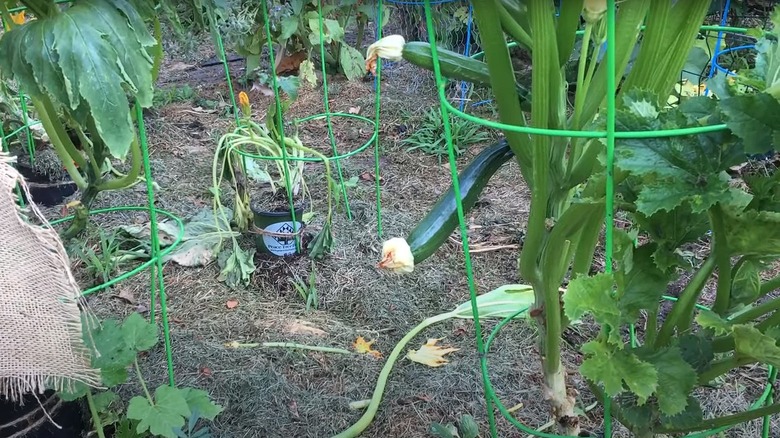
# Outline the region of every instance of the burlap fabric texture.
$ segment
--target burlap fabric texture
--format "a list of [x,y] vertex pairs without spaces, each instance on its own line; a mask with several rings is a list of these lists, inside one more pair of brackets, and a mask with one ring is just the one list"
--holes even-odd
[[51,228],[35,205],[19,208],[15,190],[17,182],[30,200],[23,178],[11,165],[13,158],[0,152],[0,396],[16,401],[21,399],[22,395],[32,392],[41,393],[46,389],[69,390],[76,381],[92,386],[100,385],[100,370],[92,369],[90,363],[90,352],[83,341],[81,311],[79,307],[81,292],[71,273],[68,257],[56,231]]

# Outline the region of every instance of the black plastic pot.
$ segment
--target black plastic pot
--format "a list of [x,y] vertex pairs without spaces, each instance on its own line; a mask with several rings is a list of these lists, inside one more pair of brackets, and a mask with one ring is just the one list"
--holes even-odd
[[[74,194],[77,190],[76,184],[69,178],[62,181],[51,181],[48,177],[39,174],[32,169],[20,164],[17,168],[20,174],[24,177],[30,193],[33,203],[48,207],[59,205],[63,203],[65,199]],[[23,193],[24,202],[28,203],[30,202]]]
[[253,231],[257,252],[280,256],[296,255],[300,253],[296,247],[296,236],[302,236],[305,225],[302,219],[304,208],[303,204],[295,208],[295,228],[293,224],[293,219],[290,211],[267,211],[259,208],[253,203],[250,207],[253,213]]
[[[0,437],[21,436],[32,438],[76,438],[86,436],[90,423],[80,402],[63,402],[51,391],[47,391],[43,394],[37,394],[38,401],[31,393],[23,398],[24,404],[13,403],[9,400],[0,397]],[[56,426],[45,416],[47,412],[61,429]],[[42,410],[41,405],[45,408],[46,413]]]

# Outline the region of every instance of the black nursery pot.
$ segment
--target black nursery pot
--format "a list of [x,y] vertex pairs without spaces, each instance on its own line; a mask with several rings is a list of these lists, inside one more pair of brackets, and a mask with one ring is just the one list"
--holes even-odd
[[256,247],[258,252],[279,256],[287,256],[301,253],[296,249],[296,236],[302,236],[302,231],[305,227],[302,217],[304,209],[303,204],[294,209],[295,217],[295,227],[290,210],[282,211],[269,211],[259,208],[254,202],[250,207],[253,213],[253,231]]
[[69,178],[62,181],[51,181],[47,176],[39,174],[32,169],[22,165],[16,167],[25,179],[32,199],[27,199],[26,195],[22,194],[25,202],[28,203],[32,202],[38,205],[49,207],[59,205],[63,203],[65,199],[74,194],[77,190],[76,184]]
[[[24,395],[23,404],[0,397],[0,437],[21,436],[32,438],[75,438],[87,435],[89,423],[85,411],[80,402],[63,402],[51,391],[47,391],[43,394],[37,394],[38,400],[32,394]],[[46,417],[47,412],[61,429],[56,426]],[[38,399],[44,407],[46,413],[41,408]]]

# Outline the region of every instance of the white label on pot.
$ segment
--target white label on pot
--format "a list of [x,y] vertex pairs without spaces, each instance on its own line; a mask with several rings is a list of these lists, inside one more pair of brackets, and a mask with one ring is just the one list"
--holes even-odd
[[286,221],[270,224],[264,230],[265,232],[287,234],[286,236],[279,236],[264,234],[263,241],[270,253],[279,256],[291,255],[296,253],[296,244],[294,235],[295,231],[299,231],[303,225],[297,221],[297,228],[293,229],[293,221]]

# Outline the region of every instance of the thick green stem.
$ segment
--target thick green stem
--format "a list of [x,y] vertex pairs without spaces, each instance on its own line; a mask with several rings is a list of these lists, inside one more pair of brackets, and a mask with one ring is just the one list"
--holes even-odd
[[131,156],[131,169],[124,177],[111,179],[100,182],[97,186],[97,190],[100,191],[119,190],[127,187],[133,184],[139,178],[143,160],[141,148],[137,138],[134,138],[130,148]]
[[[772,324],[774,320],[778,315],[777,311],[780,310],[780,298],[775,298],[744,312],[732,318],[729,322],[734,325],[744,324],[752,322],[765,315],[774,312],[772,316],[766,319],[762,324]],[[713,341],[713,351],[716,353],[723,353],[735,349],[735,342],[732,335],[717,336]]]
[[764,332],[770,328],[780,325],[780,311],[775,311],[774,313],[756,325],[756,328],[763,332]]
[[708,212],[712,228],[713,244],[713,252],[717,266],[718,276],[716,298],[712,308],[714,312],[723,316],[729,307],[731,288],[731,274],[732,270],[728,245],[721,209],[718,205],[714,205]]
[[532,46],[532,41],[531,37],[528,33],[511,15],[503,6],[499,1],[496,5],[502,27],[507,34],[511,37],[522,47],[530,51]]
[[[543,379],[553,416],[563,435],[579,435],[579,424],[574,409],[575,401],[568,393],[566,382],[566,372],[561,362],[562,312],[558,287],[554,282],[560,264],[558,260],[549,267],[544,262],[548,218],[557,219],[561,205],[558,198],[552,199],[551,167],[558,164],[552,162],[554,142],[551,137],[539,135],[532,138],[532,177],[531,204],[527,236],[520,258],[521,276],[534,286],[536,307],[543,311],[538,319],[540,334],[540,350],[542,358]],[[546,0],[532,0],[527,3],[534,49],[532,56],[532,123],[535,128],[561,128],[563,99],[560,88],[562,84],[562,74],[559,64],[552,3]],[[563,244],[567,233],[559,233],[559,248],[550,249],[564,251]]]
[[720,428],[721,427],[745,423],[755,419],[774,415],[780,412],[780,403],[777,403],[749,410],[741,413],[705,420],[696,425],[691,427],[674,429],[675,428],[661,428],[656,430],[657,433],[672,434],[683,433]]
[[41,122],[50,139],[52,146],[62,163],[71,178],[80,190],[86,190],[88,183],[82,176],[74,163],[74,159],[64,146],[65,142],[58,131],[54,120],[58,121],[55,111],[50,112],[46,104],[48,98],[44,97],[40,100],[31,96],[32,103],[38,110],[38,115]]
[[[636,43],[640,28],[652,0],[632,0],[621,3],[616,22],[616,33],[615,50],[616,68],[615,73],[616,83],[619,83],[627,66]],[[607,90],[606,85],[606,63],[602,61],[593,77],[594,79],[589,88],[587,98],[580,116],[582,121],[592,120],[604,102]]]
[[[480,31],[480,36],[490,77],[490,82],[499,112],[499,118],[502,123],[519,126],[526,126],[515,85],[516,81],[509,52],[502,29],[496,25],[500,20],[497,0],[485,0],[472,3],[475,21]],[[531,138],[526,134],[510,131],[505,131],[505,135],[510,146],[515,155],[523,175],[529,186],[533,189],[531,174],[532,161]]]
[[644,344],[651,345],[655,342],[657,333],[658,313],[658,308],[654,308],[647,313],[645,329],[644,334]]
[[62,234],[61,238],[64,240],[68,240],[75,237],[85,229],[89,218],[89,208],[99,192],[95,186],[88,186],[82,193],[79,205],[75,207],[74,217],[71,221],[70,225]]
[[91,390],[86,391],[86,398],[88,406],[93,422],[96,432],[99,438],[106,438],[102,423],[100,419],[99,413],[93,398]]
[[723,359],[713,362],[708,369],[699,375],[698,382],[699,385],[705,385],[723,375],[736,368],[746,365],[755,361],[749,358],[738,358],[734,355],[731,355]]
[[[760,289],[759,293],[761,297],[777,289],[780,289],[780,275],[773,278],[762,283]],[[777,173],[780,174],[780,172]]]
[[736,316],[729,321],[733,324],[743,324],[755,320],[764,315],[776,310],[780,310],[780,296],[768,301],[741,313]]
[[[572,129],[580,129],[580,117],[589,85],[585,80],[586,68],[588,64],[588,55],[593,27],[593,23],[587,23],[584,30],[580,52],[580,57],[578,62],[577,85],[577,89],[575,95],[575,100],[572,127]],[[573,139],[572,143],[575,144],[580,139]],[[598,52],[598,48],[594,48],[594,51]],[[574,162],[573,158],[570,162]]]
[[369,405],[364,413],[359,420],[347,429],[336,435],[332,438],[353,438],[358,436],[370,425],[378,410],[389,375],[395,363],[406,345],[418,334],[423,330],[433,324],[455,317],[455,313],[450,312],[431,317],[426,319],[407,333],[398,343],[388,357],[386,362],[381,371]]
[[[79,128],[76,129],[77,135],[82,144],[82,145],[86,145],[84,149],[88,156],[90,167],[92,174],[92,180],[95,181],[100,178],[102,173],[100,164],[94,153],[94,149],[90,146],[90,142],[82,130]],[[83,171],[87,171],[87,169],[82,169]]]
[[701,266],[681,293],[679,298],[674,304],[671,311],[667,316],[659,332],[654,344],[656,349],[666,346],[670,341],[676,329],[681,330],[686,330],[690,328],[690,324],[685,323],[693,317],[694,308],[700,293],[715,267],[715,259],[711,255]]
[[138,379],[144,393],[150,404],[150,405],[154,406],[155,405],[153,397],[149,391],[145,381],[141,372],[139,363],[136,356],[134,360],[134,368],[136,372]]
[[164,55],[162,43],[162,33],[161,24],[158,17],[153,17],[153,35],[157,43],[150,51],[152,52],[153,56],[152,79],[155,84],[158,78],[162,61]]

